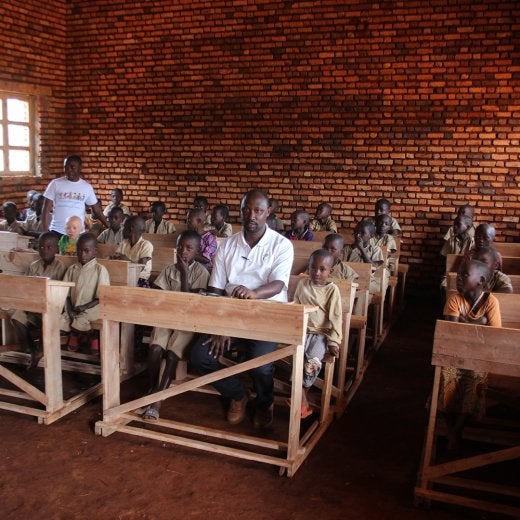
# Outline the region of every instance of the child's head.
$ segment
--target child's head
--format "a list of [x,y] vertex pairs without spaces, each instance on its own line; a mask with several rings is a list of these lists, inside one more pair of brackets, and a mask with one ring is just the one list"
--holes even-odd
[[26,194],[27,205],[31,208],[34,209],[33,206],[34,203],[33,198],[38,193],[37,191],[32,189],[33,190],[28,190]]
[[97,252],[97,240],[94,234],[88,233],[84,233],[79,236],[76,247],[78,262],[83,265],[84,265],[91,261],[96,256]]
[[354,236],[356,240],[362,240],[363,244],[367,244],[372,237],[374,236],[375,232],[375,226],[370,221],[362,220],[356,226],[354,230]]
[[163,216],[166,212],[166,207],[163,201],[155,201],[151,204],[150,211],[151,215],[153,219],[156,223],[160,223],[162,221],[163,217]]
[[199,232],[203,228],[205,220],[205,213],[203,209],[198,208],[194,208],[189,210],[187,217],[186,223],[187,225],[187,229]]
[[457,211],[457,216],[466,216],[473,220],[474,216],[474,209],[471,205],[467,204],[460,206]]
[[484,246],[475,252],[474,259],[482,262],[487,265],[490,270],[493,271],[498,270],[500,262],[499,254],[498,254],[497,250],[489,246]]
[[64,161],[64,171],[66,176],[69,181],[75,182],[79,180],[81,172],[82,166],[82,162],[81,158],[77,155],[69,155]]
[[269,206],[271,209],[271,215],[274,215],[279,208],[279,204],[278,200],[274,198],[270,198],[269,201]]
[[385,213],[380,213],[382,214],[377,215],[375,222],[376,235],[382,236],[390,233],[392,226],[392,220],[389,215]]
[[58,254],[59,249],[58,245],[59,239],[57,234],[50,232],[45,232],[40,235],[38,242],[38,252],[40,257],[45,264],[49,264],[53,261],[56,254]]
[[119,206],[123,198],[123,190],[119,188],[114,188],[111,192],[111,199],[114,205]]
[[326,236],[323,243],[323,249],[324,249],[331,253],[333,257],[335,262],[340,259],[343,251],[344,245],[344,238],[339,234],[333,233]]
[[208,207],[208,201],[206,197],[204,196],[197,195],[194,199],[193,204],[193,208],[200,209],[202,209],[204,213],[207,211]]
[[43,208],[43,204],[45,199],[43,195],[39,193],[35,193],[32,198],[31,208],[32,207],[38,217],[41,213]]
[[302,209],[298,209],[292,213],[291,218],[291,228],[294,230],[301,231],[307,227],[309,223],[310,217],[307,211]]
[[228,217],[229,211],[227,206],[223,204],[218,204],[213,207],[211,215],[211,222],[213,226],[219,228],[227,221]]
[[453,231],[456,236],[463,236],[466,234],[472,223],[471,218],[467,216],[457,216],[454,221],[453,227]]
[[457,287],[457,291],[465,296],[480,292],[486,284],[490,277],[490,270],[486,264],[478,260],[473,259],[466,262],[464,261],[458,271],[456,281]]
[[114,206],[109,212],[108,217],[108,221],[111,229],[116,232],[120,229],[122,224],[124,220],[124,213],[122,209],[118,206]]
[[384,198],[383,198],[376,201],[375,206],[375,214],[376,216],[382,214],[389,214],[391,209],[391,204],[389,200]]
[[196,231],[190,230],[185,230],[179,234],[177,241],[177,254],[184,262],[190,263],[194,260],[196,255],[200,252],[200,248],[201,240],[200,235]]
[[145,222],[143,218],[135,215],[126,219],[124,223],[123,230],[123,238],[128,239],[135,244],[141,237],[144,232],[145,228]]
[[316,219],[321,220],[319,221],[324,221],[331,215],[332,209],[331,205],[327,203],[320,203],[317,208],[315,215]]
[[495,241],[496,237],[496,232],[494,227],[488,223],[483,223],[476,227],[475,234],[475,244],[477,249],[485,246],[489,246]]
[[84,224],[82,219],[78,216],[73,215],[67,218],[65,225],[66,236],[76,241],[79,236],[84,230]]
[[7,201],[2,204],[4,218],[5,218],[8,223],[11,223],[15,221],[17,216],[17,207],[15,203],[10,201]]
[[329,276],[334,265],[334,258],[332,254],[325,249],[318,249],[312,253],[309,259],[309,277],[314,285],[326,285]]

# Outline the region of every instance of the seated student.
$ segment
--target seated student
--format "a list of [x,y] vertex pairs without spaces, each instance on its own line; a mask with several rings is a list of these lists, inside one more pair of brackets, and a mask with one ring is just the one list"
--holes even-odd
[[201,209],[204,213],[204,226],[211,226],[211,215],[207,212],[209,205],[206,196],[196,195],[193,201],[193,208],[197,209]]
[[375,206],[375,215],[374,222],[378,215],[385,214],[389,215],[392,221],[391,226],[389,233],[395,236],[401,236],[402,232],[401,228],[397,221],[391,215],[391,202],[387,199],[383,198],[376,201]]
[[43,227],[41,219],[44,200],[43,195],[39,193],[35,193],[32,198],[33,204],[33,209],[31,213],[27,213],[28,217],[22,224],[24,230],[24,234],[29,236],[38,237],[43,231]]
[[228,237],[232,235],[232,225],[227,222],[229,211],[227,206],[223,204],[218,204],[213,207],[211,214],[211,226],[205,226],[205,230],[210,231],[215,237],[220,238],[224,238]]
[[5,220],[0,221],[0,231],[7,231],[17,233],[23,235],[24,231],[23,226],[21,222],[17,220],[17,215],[18,213],[16,204],[10,201],[7,201],[2,204],[3,214]]
[[164,234],[170,234],[174,233],[176,229],[173,223],[163,218],[163,217],[166,212],[166,208],[165,204],[161,201],[156,201],[151,204],[150,211],[152,218],[145,221],[145,233]]
[[[475,231],[475,226],[473,221],[474,219],[474,209],[470,204],[466,204],[461,206],[457,209],[456,217],[468,217],[471,221],[471,226],[468,230],[468,234],[472,237],[474,237]],[[444,237],[444,241],[448,241],[453,238],[454,231],[453,226],[450,226]]]
[[138,286],[144,288],[150,288],[149,280],[152,268],[153,244],[149,241],[144,239],[142,235],[145,229],[145,220],[138,216],[133,216],[126,219],[123,229],[123,239],[117,249],[115,254],[110,257],[113,259],[125,260],[134,263],[145,265],[138,278]]
[[109,228],[101,232],[101,233],[97,238],[98,243],[109,244],[115,244],[117,245],[121,243],[123,239],[123,227],[124,213],[121,207],[115,205],[108,214],[107,219],[109,224]]
[[[177,242],[177,263],[169,265],[160,273],[153,286],[164,290],[186,292],[196,292],[207,287],[209,276],[207,269],[195,260],[196,255],[200,253],[200,236],[196,231],[186,230],[179,235]],[[150,383],[148,394],[160,391],[169,387],[178,361],[184,358],[188,347],[195,335],[191,332],[155,327],[152,332],[148,354],[148,368]],[[160,401],[147,406],[143,414],[144,419],[159,419]],[[165,365],[161,377],[161,362],[165,358]]]
[[310,227],[309,225],[311,231],[330,231],[337,234],[337,227],[335,222],[331,219],[332,206],[327,203],[320,203],[316,210],[315,218],[310,221]]
[[[457,451],[463,429],[469,418],[480,419],[485,409],[484,405],[487,374],[453,367],[443,367],[441,374],[441,383],[439,399],[439,412],[445,415],[448,428],[448,453],[452,454]],[[451,321],[501,327],[501,318],[498,300],[490,293],[483,291],[490,276],[490,272],[487,266],[478,260],[471,260],[462,264],[457,276],[457,293],[449,296],[444,308],[444,319]]]
[[213,259],[216,253],[218,244],[215,236],[209,231],[204,231],[204,212],[201,208],[197,209],[193,209],[189,210],[186,224],[188,229],[196,232],[201,236],[200,252],[196,255],[195,259],[206,267],[210,272],[213,266]]
[[[496,240],[496,232],[495,227],[488,223],[479,224],[475,230],[474,246],[466,252],[466,259],[474,258],[476,253],[483,247],[492,247],[493,242]],[[498,258],[498,270],[502,272],[502,256],[500,252],[496,251]]]
[[513,289],[510,277],[505,274],[498,269],[499,261],[498,250],[488,246],[484,246],[474,253],[474,259],[483,262],[490,269],[491,275],[483,289],[490,292],[513,293]]
[[333,255],[334,261],[330,276],[334,278],[349,280],[355,282],[359,277],[357,273],[345,262],[341,260],[344,247],[344,240],[342,236],[338,234],[330,234],[325,237],[323,244],[323,248]]
[[293,212],[291,216],[291,229],[285,232],[285,237],[289,239],[294,241],[298,240],[311,241],[314,239],[314,235],[309,229],[309,224],[310,216],[304,209],[300,209]]
[[449,254],[466,254],[474,245],[474,241],[469,232],[472,223],[469,217],[465,216],[457,216],[454,221],[452,237],[448,240],[445,241],[441,250],[441,255],[446,256]]
[[276,214],[279,208],[279,204],[277,199],[271,198],[269,200],[269,205],[271,212],[267,220],[267,225],[272,229],[278,232],[283,233],[285,230],[285,225],[282,219],[278,218]]
[[309,277],[302,278],[295,289],[294,302],[300,304],[317,306],[319,309],[309,315],[304,353],[304,367],[301,418],[305,418],[312,414],[307,397],[307,393],[316,380],[321,370],[323,361],[326,356],[338,357],[342,338],[342,312],[341,297],[339,289],[334,283],[328,280],[335,260],[330,252],[320,248],[312,253],[309,260]]
[[[40,235],[38,242],[38,251],[40,258],[31,263],[28,268],[26,274],[28,276],[46,277],[55,280],[62,280],[67,268],[60,260],[54,256],[58,253],[58,236],[51,232],[45,232]],[[11,317],[12,323],[21,344],[27,348],[31,355],[29,368],[33,368],[37,366],[41,353],[39,354],[38,348],[33,338],[33,333],[35,329],[40,329],[41,334],[41,317],[39,314],[28,312],[21,310],[16,310]],[[41,336],[40,338],[40,347],[41,345]]]
[[62,235],[58,242],[59,252],[62,255],[72,256],[76,255],[76,249],[78,237],[84,231],[83,224],[83,219],[78,216],[71,216],[66,219],[65,228],[66,234]]
[[21,221],[26,221],[34,215],[35,211],[34,205],[35,201],[34,197],[37,195],[40,195],[36,190],[32,189],[27,192],[26,197],[27,203],[27,207],[22,210],[21,215]]
[[107,205],[103,211],[104,216],[108,217],[112,208],[116,207],[120,207],[123,212],[125,218],[131,215],[130,210],[128,206],[122,203],[123,195],[123,190],[119,188],[114,188],[111,192],[111,202]]
[[86,335],[90,341],[90,350],[92,354],[99,354],[99,339],[96,332],[92,330],[91,323],[99,319],[99,311],[98,286],[103,285],[110,285],[109,273],[105,267],[97,263],[96,257],[97,249],[97,241],[95,236],[89,233],[84,233],[77,239],[77,256],[78,262],[69,266],[62,280],[75,283],[75,286],[71,288],[60,321],[60,330],[70,333],[66,347],[71,351],[77,351],[80,345],[80,333]]
[[375,234],[371,241],[372,245],[378,246],[381,249],[384,245],[387,249],[388,253],[387,268],[386,266],[388,276],[397,274],[395,271],[395,257],[393,256],[397,251],[397,245],[394,236],[390,233],[392,220],[389,214],[381,214],[376,217],[375,224]]
[[[374,275],[375,270],[383,263],[384,259],[383,253],[380,247],[371,243],[371,239],[375,234],[375,227],[370,221],[362,220],[356,226],[354,230],[354,243],[350,245],[346,245],[343,251],[342,261],[353,262],[368,263],[372,265],[372,272],[369,290],[371,295],[380,291],[379,284]],[[385,281],[384,279],[382,291],[385,292]],[[388,280],[386,281],[387,286]]]

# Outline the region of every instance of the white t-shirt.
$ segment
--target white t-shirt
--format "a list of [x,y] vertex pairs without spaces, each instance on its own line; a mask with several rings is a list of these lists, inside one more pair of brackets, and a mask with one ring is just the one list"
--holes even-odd
[[208,285],[225,291],[229,296],[236,285],[242,285],[252,290],[273,281],[278,280],[282,281],[285,285],[281,292],[268,299],[276,301],[287,302],[287,291],[294,254],[292,242],[266,226],[266,231],[258,243],[252,248],[247,244],[241,231],[225,239],[220,243],[213,261],[214,265]]
[[51,181],[44,192],[44,197],[52,201],[54,205],[49,230],[65,234],[65,223],[68,217],[73,216],[79,216],[84,222],[85,218],[85,205],[92,206],[98,202],[92,187],[87,181],[80,179],[75,182],[70,181],[64,176]]

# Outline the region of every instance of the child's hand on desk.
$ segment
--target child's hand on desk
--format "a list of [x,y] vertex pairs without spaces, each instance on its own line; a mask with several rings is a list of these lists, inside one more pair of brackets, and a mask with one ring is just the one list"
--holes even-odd
[[257,297],[255,291],[251,290],[246,287],[242,285],[237,285],[233,290],[231,294],[231,296],[236,298],[243,299],[257,299]]
[[223,336],[213,335],[201,344],[208,345],[209,349],[209,354],[216,358],[225,353],[229,349],[230,345],[230,336]]

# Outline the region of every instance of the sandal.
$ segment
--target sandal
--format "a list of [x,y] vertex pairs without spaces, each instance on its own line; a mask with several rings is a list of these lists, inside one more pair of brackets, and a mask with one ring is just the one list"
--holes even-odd
[[153,404],[147,407],[144,412],[142,417],[146,420],[158,420],[160,416],[159,413],[159,409],[158,411],[157,407]]
[[[304,419],[308,417],[314,413],[310,407],[305,407],[305,406],[302,402],[301,408],[300,419]],[[285,399],[285,403],[290,409],[291,405],[291,399]]]

